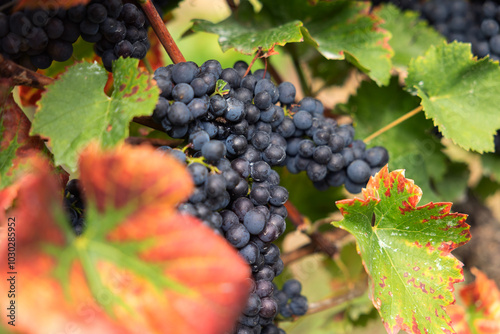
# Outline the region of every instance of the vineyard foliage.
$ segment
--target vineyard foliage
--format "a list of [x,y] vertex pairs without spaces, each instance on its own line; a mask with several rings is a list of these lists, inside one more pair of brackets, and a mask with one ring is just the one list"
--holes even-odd
[[[225,68],[242,58],[253,66],[251,70],[264,69],[276,81],[292,81],[297,88],[296,102],[306,95],[323,100],[326,116],[341,124],[353,123],[358,141],[363,139],[368,147],[383,146],[389,152],[390,162],[371,177],[360,194],[349,194],[343,186],[317,190],[304,173],[295,175],[283,167],[275,167],[289,192],[287,229],[277,241],[286,268],[274,281],[279,288],[289,277],[300,280],[310,308],[306,316],[289,318],[279,315],[274,322],[289,334],[370,333],[497,333],[500,327],[498,287],[480,270],[465,267],[451,252],[471,239],[467,215],[452,211],[452,202],[466,201],[468,192],[482,193],[484,181],[489,185],[486,197],[500,189],[500,156],[495,153],[494,135],[500,127],[499,61],[472,56],[470,43],[448,42],[414,12],[402,11],[389,3],[373,8],[369,1],[240,0],[231,12],[227,3],[220,2],[228,14],[221,20],[209,20],[221,14],[209,1],[172,1],[178,7],[164,13],[165,26],[170,29],[186,60],[201,63],[217,57]],[[153,73],[156,68],[172,63],[153,29],[149,30],[151,47],[145,59],[120,58],[113,62],[112,72],[107,72],[89,41],[77,40],[72,58],[37,72],[44,82],[43,89],[27,81],[25,74],[0,72],[0,206],[0,258],[9,258],[7,218],[16,218],[17,323],[14,328],[2,317],[1,328],[16,333],[58,332],[72,328],[83,332],[158,333],[229,333],[240,318],[252,290],[251,269],[233,246],[199,219],[176,210],[197,190],[188,169],[173,155],[150,148],[170,144],[186,154],[193,146],[172,137],[150,118],[162,94]],[[62,205],[65,184],[77,177],[85,194],[85,231],[76,237]],[[187,30],[174,31],[170,27],[186,17],[193,18]],[[453,291],[471,269],[477,281]],[[41,2],[24,0],[17,3],[16,10],[38,6]],[[57,7],[60,1],[44,0],[45,8]],[[481,167],[475,182],[470,176],[479,163]],[[2,280],[1,291],[9,291],[9,281]],[[66,1],[67,8],[88,1]],[[285,107],[285,116],[293,117],[294,109]],[[396,121],[376,136],[371,134]],[[204,166],[222,172],[205,160]],[[2,308],[10,301],[2,297]]]

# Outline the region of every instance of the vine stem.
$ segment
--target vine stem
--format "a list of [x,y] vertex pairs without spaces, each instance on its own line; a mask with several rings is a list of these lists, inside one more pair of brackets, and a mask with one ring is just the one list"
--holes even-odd
[[52,83],[56,80],[44,75],[28,69],[17,64],[10,60],[6,59],[0,55],[0,77],[8,79],[12,82],[13,85],[21,85],[42,89],[47,85]]
[[311,240],[314,245],[320,250],[325,253],[330,257],[334,257],[338,252],[339,249],[336,244],[323,235],[322,233],[318,232],[307,233],[306,229],[307,225],[302,215],[296,207],[289,200],[285,203],[288,213],[288,217],[297,229],[307,234]]
[[387,131],[411,117],[423,110],[423,106],[419,106],[402,116],[372,134],[363,140],[366,144],[372,140]]
[[366,281],[358,281],[354,288],[350,289],[345,294],[334,296],[334,297],[319,301],[310,303],[308,311],[305,315],[310,315],[332,308],[339,306],[349,301],[364,295],[367,288]]
[[179,145],[183,141],[175,140],[156,138],[140,137],[132,137],[125,138],[125,142],[130,145],[149,145],[154,147],[165,146],[175,146]]
[[226,2],[230,8],[232,12],[235,12],[237,10],[237,6],[234,1],[235,0],[226,0]]
[[175,64],[180,63],[186,61],[180,50],[173,39],[168,30],[165,24],[162,19],[158,13],[151,0],[138,0],[141,6],[152,26],[154,31],[168,54],[171,59]]
[[312,243],[309,243],[292,251],[287,252],[281,255],[282,260],[285,266],[306,256],[309,255],[316,253],[318,250],[316,246]]

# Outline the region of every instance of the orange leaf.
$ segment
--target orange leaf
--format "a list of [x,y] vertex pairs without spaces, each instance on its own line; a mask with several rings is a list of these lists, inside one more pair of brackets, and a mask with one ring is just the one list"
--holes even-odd
[[[69,326],[82,332],[115,333],[145,333],[223,333],[230,330],[245,304],[248,294],[249,267],[226,241],[194,217],[176,214],[175,206],[188,197],[193,186],[188,172],[175,158],[162,155],[147,147],[135,148],[124,146],[112,151],[102,152],[95,145],[85,150],[80,159],[80,180],[86,196],[86,228],[81,236],[74,237],[62,212],[61,190],[47,163],[38,158],[32,160],[33,172],[21,179],[16,211],[10,213],[17,221],[18,254],[16,270],[20,273],[16,288],[24,293],[16,299],[19,315],[15,329],[23,332],[38,333],[40,328],[54,332],[68,331]],[[6,291],[8,282],[2,281],[0,287]],[[6,247],[1,246],[0,255],[5,257]],[[7,237],[2,234],[2,243]],[[30,301],[36,295],[36,302]]]
[[493,280],[488,279],[486,275],[477,268],[472,268],[471,271],[476,277],[475,281],[465,286],[461,289],[459,294],[465,306],[459,305],[452,305],[447,307],[447,311],[450,315],[453,323],[454,328],[458,334],[496,334],[500,333],[500,292],[497,286]]
[[467,315],[465,310],[462,306],[453,304],[446,307],[446,311],[449,316],[454,330],[456,334],[472,334],[469,328],[467,320]]

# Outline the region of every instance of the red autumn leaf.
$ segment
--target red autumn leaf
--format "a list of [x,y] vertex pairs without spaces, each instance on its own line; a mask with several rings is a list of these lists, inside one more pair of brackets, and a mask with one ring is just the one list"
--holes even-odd
[[41,152],[44,147],[43,141],[37,136],[30,136],[29,132],[31,124],[26,116],[14,100],[11,90],[12,87],[10,81],[3,78],[0,82],[0,164],[0,220],[5,221],[4,213],[11,205],[17,194],[16,173],[19,166],[28,156]]
[[0,141],[0,150],[7,150],[10,145],[15,144],[17,147],[15,154],[16,158],[11,169],[15,169],[20,160],[34,153],[38,153],[45,147],[42,139],[38,136],[30,136],[29,132],[31,124],[27,117],[14,100],[13,95],[9,94],[5,101],[2,104],[0,115],[1,122],[3,129]]
[[20,98],[21,104],[26,107],[36,107],[36,104],[38,100],[40,100],[43,90],[31,87],[25,86],[19,86]]
[[[34,172],[25,176],[21,181],[16,210],[8,213],[17,220],[18,256],[16,269],[20,274],[18,278],[18,290],[24,292],[16,298],[19,316],[15,329],[21,332],[38,333],[40,328],[50,332],[62,332],[70,327],[84,332],[118,333],[150,333],[223,333],[231,329],[244,305],[248,294],[249,268],[229,244],[194,217],[176,214],[175,206],[189,196],[193,186],[187,170],[172,157],[166,157],[149,148],[121,147],[113,151],[101,152],[94,146],[82,153],[80,161],[80,179],[86,195],[86,228],[81,236],[76,237],[65,220],[62,209],[61,190],[46,163],[37,158],[33,163]],[[7,282],[1,281],[0,288],[7,289]],[[6,247],[2,246],[0,256],[5,256]],[[7,237],[2,234],[2,243]]]
[[467,334],[471,333],[478,334],[496,334],[500,333],[500,292],[496,284],[493,280],[488,279],[486,275],[477,268],[472,268],[471,271],[476,277],[475,281],[463,287],[460,291],[460,296],[465,306],[455,306],[451,311],[460,327],[467,328],[462,332],[456,332],[459,334]]
[[446,311],[449,316],[454,329],[456,334],[472,334],[469,327],[467,320],[467,315],[465,310],[463,306],[454,304],[446,307]]

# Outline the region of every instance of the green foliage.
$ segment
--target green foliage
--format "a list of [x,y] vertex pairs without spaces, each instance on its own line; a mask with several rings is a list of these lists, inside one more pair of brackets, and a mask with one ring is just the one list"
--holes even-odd
[[[382,134],[369,142],[369,146],[383,146],[388,150],[390,157],[389,166],[393,169],[405,169],[423,189],[423,202],[435,201],[446,198],[440,196],[431,186],[432,182],[440,180],[445,173],[449,162],[442,151],[443,146],[437,138],[431,134],[432,122],[425,119],[423,112],[418,114]],[[362,139],[418,106],[419,99],[402,90],[396,77],[395,76],[387,87],[378,87],[374,82],[363,82],[354,96],[349,99],[348,103],[338,109],[352,113],[356,126],[356,137]]]
[[470,45],[454,42],[431,47],[425,55],[411,61],[408,70],[408,75],[406,82],[409,90],[416,93],[422,100],[422,104],[427,117],[432,119],[444,136],[451,139],[457,144],[467,150],[471,149],[480,152],[488,152],[494,150],[493,136],[500,127],[500,117],[498,117],[498,107],[500,95],[500,87],[497,81],[500,74],[499,66],[488,58],[478,60],[472,57],[470,50]]
[[500,182],[500,156],[499,156],[495,154],[483,154],[481,157],[481,161],[484,170],[487,175],[491,175],[497,182]]
[[136,116],[150,115],[155,107],[159,94],[159,90],[152,82],[149,76],[137,68],[138,60],[130,58],[114,61],[114,88],[110,97],[105,94],[104,89],[108,76],[104,68],[97,64],[79,63],[69,69],[54,83],[47,87],[47,91],[43,95],[34,118],[31,134],[38,134],[49,138],[56,165],[65,164],[72,172],[76,171],[78,153],[91,141],[96,140],[104,147],[110,147],[122,142],[128,135],[130,121]]
[[466,215],[450,213],[451,203],[432,203],[417,207],[421,197],[421,189],[404,177],[403,171],[399,170],[389,173],[386,166],[369,183],[362,199],[357,199],[338,201],[337,204],[344,217],[343,221],[333,223],[354,235],[367,272],[371,278],[370,291],[373,304],[379,311],[385,326],[389,333],[394,333],[401,329],[414,333],[452,331],[451,323],[443,308],[454,301],[452,290],[454,284],[463,280],[461,263],[449,253],[454,249],[470,240],[469,227],[465,222]]
[[411,59],[422,55],[433,45],[440,45],[445,39],[432,28],[428,26],[426,22],[421,20],[418,13],[410,11],[401,12],[398,8],[391,4],[388,4],[381,7],[376,13],[384,21],[380,26],[391,33],[391,37],[389,43],[394,52],[392,60],[394,66],[402,69],[406,69]]
[[305,41],[312,45],[327,59],[346,59],[366,73],[379,84],[387,84],[390,76],[392,50],[384,41],[389,38],[389,33],[377,28],[379,20],[368,14],[369,4],[349,1],[319,2],[313,5],[305,1],[299,0],[288,1],[282,0],[277,1],[267,0],[262,2],[262,8],[259,13],[255,13],[250,3],[242,2],[236,14],[222,22],[215,24],[204,21],[195,21],[194,30],[212,32],[220,35],[219,42],[224,50],[234,48],[245,53],[251,52],[262,46],[265,52],[277,44],[282,45],[291,42]]
[[248,27],[244,25],[240,25],[234,18],[230,18],[222,22],[215,24],[205,20],[194,20],[193,31],[205,31],[219,35],[219,43],[223,51],[233,48],[238,51],[245,54],[251,54],[256,51],[259,47],[266,51],[273,49],[275,45],[284,45],[291,42],[300,42],[304,40],[301,32],[302,22],[298,21],[294,21],[278,26],[267,29],[258,29],[258,26],[254,26]]

